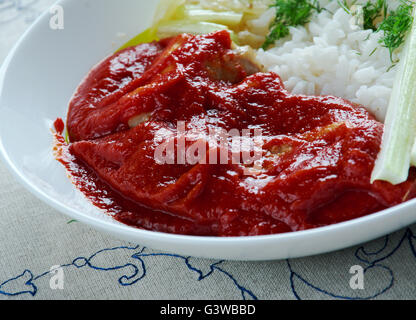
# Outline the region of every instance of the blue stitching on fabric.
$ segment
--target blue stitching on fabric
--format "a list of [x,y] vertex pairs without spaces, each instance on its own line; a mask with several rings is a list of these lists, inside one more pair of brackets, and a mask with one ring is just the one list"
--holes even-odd
[[[147,271],[145,259],[151,257],[169,257],[183,261],[188,270],[192,271],[198,274],[198,281],[202,281],[210,276],[216,271],[221,272],[230,279],[235,287],[240,291],[243,300],[250,298],[256,300],[257,296],[250,290],[242,286],[233,275],[223,269],[219,266],[225,261],[217,261],[209,266],[210,270],[206,274],[201,270],[193,266],[190,261],[191,257],[188,257],[175,254],[163,253],[145,253],[146,248],[138,246],[131,247],[127,246],[118,246],[120,247],[108,248],[97,251],[88,258],[84,257],[77,257],[70,263],[61,265],[60,268],[67,268],[74,267],[75,270],[87,267],[92,270],[105,272],[129,269],[129,274],[125,274],[118,279],[118,283],[122,286],[130,286],[145,278]],[[402,247],[405,242],[409,243],[412,254],[416,257],[416,249],[413,243],[416,237],[410,228],[408,228],[398,243],[394,248],[385,253],[383,256],[371,261],[360,256],[361,253],[369,257],[376,256],[381,254],[387,250],[390,240],[389,236],[386,236],[382,247],[374,252],[367,251],[363,246],[358,248],[353,255],[361,262],[367,264],[364,272],[374,268],[380,268],[388,271],[390,275],[391,279],[388,285],[378,293],[368,297],[353,297],[338,295],[318,287],[314,285],[298,273],[293,270],[290,260],[286,260],[290,273],[290,287],[296,299],[301,300],[300,296],[296,289],[295,279],[299,280],[309,287],[318,292],[336,299],[355,300],[365,300],[375,298],[385,293],[393,287],[395,280],[393,270],[379,263],[391,257]],[[39,289],[34,282],[50,274],[53,270],[47,271],[35,276],[30,270],[26,269],[19,275],[9,279],[0,284],[0,295],[13,296],[28,294],[35,297]],[[139,261],[139,266],[132,263],[128,263],[112,267],[101,267],[94,264],[92,260],[101,254],[119,250],[139,251],[128,256]],[[23,284],[31,288],[16,292],[8,292],[2,289],[11,282],[20,280],[25,277],[29,277]]]
[[[33,296],[35,296],[38,290],[35,284],[32,283],[33,279],[33,275],[31,271],[29,270],[24,270],[23,273],[0,284],[0,294],[2,294],[8,296],[17,296],[23,294],[29,294]],[[26,284],[24,285],[31,286],[33,290],[34,291],[29,290],[13,293],[2,291],[1,288],[8,283],[19,279],[25,276],[25,274],[29,274],[30,275],[30,279],[24,283]]]
[[192,257],[186,257],[174,254],[162,253],[152,253],[150,254],[136,254],[132,256],[142,261],[141,257],[142,258],[149,257],[161,257],[159,256],[178,258],[184,260],[185,264],[189,269],[198,273],[199,275],[198,281],[203,280],[208,277],[216,270],[224,274],[231,279],[238,289],[240,290],[243,300],[247,300],[246,294],[248,294],[252,299],[257,300],[259,299],[253,294],[253,292],[247,289],[240,285],[234,277],[229,273],[217,266],[224,262],[223,260],[217,262],[210,265],[210,272],[205,275],[203,275],[202,271],[195,268],[191,265],[189,261]]
[[373,299],[382,295],[392,288],[394,284],[394,275],[391,269],[385,266],[379,265],[375,265],[365,268],[364,273],[371,269],[377,267],[387,270],[391,276],[391,280],[387,287],[386,287],[379,292],[371,296],[367,297],[354,297],[337,295],[316,286],[309,282],[304,278],[297,273],[293,271],[293,270],[288,259],[287,261],[288,266],[291,273],[291,288],[294,295],[297,300],[302,300],[296,290],[294,282],[295,277],[301,281],[309,287],[321,293],[336,299],[351,300],[368,300]]
[[[248,289],[239,284],[235,277],[218,266],[225,261],[217,261],[209,266],[211,270],[205,275],[202,270],[195,268],[190,261],[191,257],[187,257],[175,254],[161,253],[145,253],[146,248],[138,246],[131,247],[125,246],[118,246],[120,247],[108,248],[97,251],[88,258],[80,257],[73,259],[71,263],[60,265],[60,268],[69,268],[73,267],[77,270],[86,267],[96,271],[102,271],[106,272],[124,269],[129,269],[133,271],[129,274],[125,274],[118,279],[118,283],[122,286],[130,286],[135,284],[146,277],[147,271],[145,260],[148,257],[171,257],[183,261],[188,270],[198,273],[198,282],[207,278],[217,271],[226,275],[241,293],[243,299],[251,298],[257,300],[257,297]],[[11,296],[16,296],[26,294],[36,296],[38,289],[34,282],[50,274],[53,270],[46,271],[36,276],[29,270],[25,270],[23,273],[0,284],[0,295]],[[117,250],[129,250],[133,251],[140,250],[128,256],[140,262],[139,267],[131,263],[106,268],[95,265],[92,260],[101,254],[108,252],[116,251]],[[23,284],[32,288],[16,292],[8,292],[2,289],[8,284],[13,281],[18,281],[26,275],[29,275],[29,279]]]
[[386,270],[389,272],[391,279],[389,284],[379,292],[369,297],[354,297],[337,295],[314,285],[298,273],[294,271],[289,259],[286,260],[288,268],[290,272],[290,284],[292,292],[297,300],[302,300],[296,289],[295,277],[309,287],[321,293],[336,299],[353,300],[368,300],[373,299],[382,295],[391,289],[394,285],[395,279],[393,271],[389,267],[379,264],[380,262],[384,261],[394,255],[402,246],[406,240],[409,244],[411,251],[416,259],[416,249],[412,241],[416,239],[416,237],[411,229],[409,227],[404,233],[398,244],[390,251],[383,256],[371,262],[359,256],[361,252],[368,256],[377,256],[387,249],[390,241],[390,237],[386,235],[382,248],[373,252],[366,251],[363,246],[358,248],[355,252],[354,256],[361,262],[368,264],[368,265],[364,270],[365,274],[369,270],[375,268],[381,268]]

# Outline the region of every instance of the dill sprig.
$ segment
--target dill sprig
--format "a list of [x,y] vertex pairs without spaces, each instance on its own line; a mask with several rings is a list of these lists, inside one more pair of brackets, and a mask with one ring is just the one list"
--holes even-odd
[[[393,63],[392,67],[398,62],[393,59],[394,52],[401,47],[405,40],[407,34],[412,26],[413,20],[412,12],[415,5],[412,0],[400,0],[400,4],[396,10],[389,10],[387,0],[379,0],[373,1],[369,0],[362,6],[363,24],[363,29],[375,32],[383,31],[384,35],[378,42],[389,50],[391,62]],[[350,8],[351,6],[357,4],[356,0],[350,2],[346,0],[337,0],[338,4],[349,14],[352,14]],[[370,55],[372,55],[377,49],[376,47]]]
[[342,0],[337,0],[338,5],[348,14],[350,14],[350,10],[347,2],[345,1],[347,0],[340,1]]
[[383,37],[379,41],[382,45],[388,49],[390,54],[390,58],[393,63],[398,62],[393,60],[393,55],[396,50],[401,47],[405,40],[406,36],[408,32],[412,26],[414,20],[412,15],[414,7],[414,2],[410,0],[401,0],[399,7],[395,10],[389,13],[385,20],[378,27],[377,31],[383,31],[384,33]]
[[274,44],[278,40],[290,35],[289,27],[293,27],[305,25],[309,22],[313,12],[321,12],[322,10],[318,0],[275,0],[275,3],[271,7],[276,7],[276,16],[270,27],[270,31],[263,46],[263,49],[267,49],[270,45]]
[[[402,46],[414,20],[412,15],[415,4],[412,0],[400,0],[400,5],[394,10],[389,10],[387,0],[369,0],[362,5],[363,24],[363,28],[375,32],[383,31],[383,35],[379,42],[382,46],[387,48],[390,54],[390,58],[393,64],[397,62],[392,59],[395,51]],[[280,39],[284,38],[290,34],[290,27],[302,26],[310,22],[311,17],[314,12],[320,13],[324,9],[320,7],[319,0],[275,0],[271,7],[276,7],[276,15],[274,20],[270,27],[270,31],[263,45],[263,49],[266,49]],[[358,1],[354,0],[350,1],[346,0],[337,0],[339,6],[349,14],[353,14],[351,9],[353,5],[357,5]]]
[[363,28],[366,29],[370,29],[374,31],[377,31],[378,27],[377,27],[376,23],[379,18],[383,18],[387,17],[388,12],[388,8],[387,1],[385,0],[378,0],[374,3],[370,1],[368,1],[363,7]]

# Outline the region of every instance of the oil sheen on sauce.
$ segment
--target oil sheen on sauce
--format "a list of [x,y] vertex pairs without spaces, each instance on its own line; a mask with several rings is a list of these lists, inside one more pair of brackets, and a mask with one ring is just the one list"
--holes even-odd
[[[298,231],[333,224],[367,215],[415,197],[414,172],[405,183],[396,186],[380,181],[370,184],[370,175],[380,148],[383,125],[362,107],[332,96],[318,97],[293,95],[286,91],[278,75],[273,73],[263,73],[254,63],[233,49],[229,33],[224,30],[210,34],[199,36],[184,35],[126,49],[113,55],[94,67],[81,84],[70,103],[66,126],[70,143],[63,138],[64,122],[59,118],[55,123],[55,153],[58,160],[65,165],[75,185],[90,201],[122,223],[149,230],[179,234],[213,236],[253,236]],[[262,132],[263,143],[257,165],[232,161],[231,139],[223,143],[213,142],[210,132],[257,131]],[[197,143],[205,143],[207,161],[195,163],[178,163],[181,137],[186,141],[181,147],[190,148]],[[160,163],[154,158],[158,148],[169,139],[175,150],[173,163]],[[208,156],[212,152],[229,155],[228,161],[215,163],[208,161]]]

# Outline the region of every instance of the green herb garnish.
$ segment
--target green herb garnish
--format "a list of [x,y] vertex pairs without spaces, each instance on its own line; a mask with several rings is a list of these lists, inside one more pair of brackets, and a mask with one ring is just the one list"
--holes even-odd
[[350,6],[348,4],[347,0],[337,0],[338,5],[348,14],[352,13],[350,11]]
[[390,58],[393,63],[398,62],[393,60],[393,55],[394,51],[401,47],[405,40],[407,34],[411,28],[413,23],[413,15],[414,2],[410,0],[400,0],[401,3],[397,9],[389,13],[385,20],[379,25],[377,31],[384,31],[384,36],[380,39],[380,43],[389,50],[390,54]]
[[304,25],[309,22],[313,12],[321,12],[322,10],[318,0],[275,0],[275,3],[271,7],[276,7],[276,16],[270,28],[270,32],[266,38],[266,40],[262,47],[266,49],[277,41],[289,35],[289,27],[294,27]]
[[[369,0],[362,6],[363,24],[363,29],[375,32],[383,31],[384,35],[379,42],[389,50],[391,60],[394,68],[396,62],[399,62],[393,60],[393,55],[396,50],[401,47],[405,40],[405,38],[411,27],[413,22],[413,18],[412,15],[414,6],[414,2],[410,0],[401,0],[399,5],[396,10],[389,11],[387,0],[379,0],[373,1]],[[358,1],[353,1],[350,5],[346,0],[338,0],[338,3],[347,13],[352,14],[350,8],[353,5]],[[370,54],[370,55],[374,53],[376,49]]]
[[[389,50],[391,60],[393,64],[397,63],[393,58],[394,52],[402,46],[413,22],[413,11],[415,4],[412,0],[400,0],[400,5],[394,10],[389,10],[387,0],[369,0],[362,5],[363,25],[363,29],[375,32],[383,31],[384,35],[379,41],[381,45]],[[311,17],[314,12],[320,13],[324,9],[320,7],[318,0],[275,0],[274,4],[270,7],[276,7],[276,16],[270,28],[270,31],[263,46],[265,50],[277,41],[289,35],[289,28],[305,25],[310,22]],[[349,14],[353,14],[351,7],[357,3],[357,1],[337,0],[338,4],[342,8]]]
[[378,27],[377,28],[376,23],[378,19],[383,17],[387,17],[388,9],[388,8],[386,0],[378,0],[374,3],[370,1],[368,1],[363,7],[363,28],[366,29],[370,29],[374,31],[377,31]]
[[70,142],[69,133],[67,129],[65,129],[64,134],[64,139],[67,144],[71,143]]

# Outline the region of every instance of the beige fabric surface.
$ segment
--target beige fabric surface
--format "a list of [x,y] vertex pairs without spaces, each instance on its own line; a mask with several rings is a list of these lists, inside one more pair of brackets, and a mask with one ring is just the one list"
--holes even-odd
[[[415,239],[416,226],[364,245],[325,255],[294,260],[251,263],[207,260],[152,251],[142,246],[119,241],[76,222],[70,224],[68,218],[39,201],[15,181],[0,161],[0,299],[237,299],[361,299],[365,298],[388,299],[416,299],[416,260]],[[0,0],[0,62],[4,59],[13,44],[40,12],[52,4],[54,0]],[[356,264],[365,269],[363,290],[352,290],[350,268]],[[51,282],[54,275],[50,271],[52,266],[61,266],[64,289],[52,289]]]

